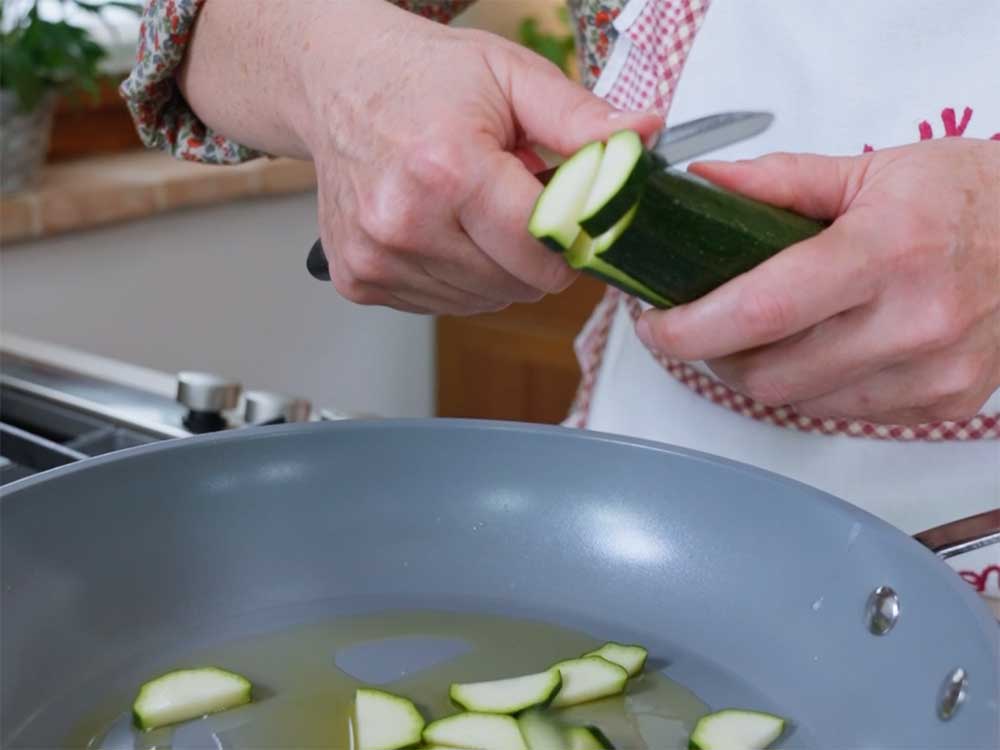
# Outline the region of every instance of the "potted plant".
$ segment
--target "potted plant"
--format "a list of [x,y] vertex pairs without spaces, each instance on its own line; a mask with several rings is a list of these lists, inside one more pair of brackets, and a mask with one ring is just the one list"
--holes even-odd
[[536,18],[528,17],[523,19],[519,29],[519,36],[521,44],[546,58],[557,65],[570,77],[575,77],[574,55],[575,47],[575,39],[573,34],[568,11],[564,6],[555,10],[558,21],[558,28],[554,31],[546,31],[541,28]]
[[[123,0],[0,0],[0,192],[7,193],[23,189],[33,184],[47,154],[57,96],[97,92],[101,62],[107,53],[86,28],[70,20],[69,11],[75,9],[99,16],[106,8],[116,7],[140,13],[141,5]],[[40,5],[46,10],[59,10],[57,14],[43,14]]]

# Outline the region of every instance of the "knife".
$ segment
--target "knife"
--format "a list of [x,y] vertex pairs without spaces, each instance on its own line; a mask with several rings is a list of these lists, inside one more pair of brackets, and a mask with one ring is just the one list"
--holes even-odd
[[[726,112],[707,116],[682,123],[664,130],[652,150],[656,153],[669,165],[681,163],[695,157],[753,137],[767,130],[773,122],[775,116],[766,112]],[[307,258],[307,270],[317,280],[330,281],[329,267],[321,240],[317,240],[312,247]],[[558,168],[553,167],[535,175],[545,185]]]

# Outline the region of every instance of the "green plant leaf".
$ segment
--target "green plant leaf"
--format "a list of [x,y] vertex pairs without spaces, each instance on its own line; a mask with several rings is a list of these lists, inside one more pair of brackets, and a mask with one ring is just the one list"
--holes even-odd
[[37,11],[37,5],[33,4],[23,18],[8,31],[0,35],[0,88],[16,92],[20,110],[27,111],[33,110],[50,91],[72,93],[84,91],[94,93],[98,92],[99,66],[106,54],[104,48],[93,39],[88,31],[65,21],[49,21],[41,18]]
[[559,8],[557,12],[561,25],[566,31],[561,34],[555,34],[544,32],[539,28],[537,20],[533,17],[528,17],[522,20],[519,30],[519,39],[524,46],[541,55],[557,65],[564,72],[568,72],[568,65],[575,48],[575,39],[571,30],[568,11],[564,8]]

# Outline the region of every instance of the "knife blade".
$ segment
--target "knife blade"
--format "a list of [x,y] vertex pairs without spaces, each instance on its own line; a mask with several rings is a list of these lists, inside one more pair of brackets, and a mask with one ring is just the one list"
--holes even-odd
[[767,112],[727,112],[711,115],[690,121],[665,129],[653,149],[659,155],[670,165],[677,164],[721,148],[753,137],[767,130],[774,121],[774,116]]
[[[682,123],[664,130],[652,150],[665,160],[668,165],[676,164],[723,147],[748,139],[768,129],[773,122],[774,116],[767,112],[735,111],[714,114]],[[318,239],[312,247],[307,258],[307,271],[317,280],[330,281],[329,268],[322,241]],[[545,185],[558,168],[553,167],[535,175]]]

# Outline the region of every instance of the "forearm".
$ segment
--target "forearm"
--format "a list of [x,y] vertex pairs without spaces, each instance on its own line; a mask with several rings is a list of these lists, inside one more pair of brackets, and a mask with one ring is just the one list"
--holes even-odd
[[300,63],[309,37],[305,31],[318,10],[315,0],[206,0],[195,25],[193,34],[177,76],[178,85],[187,102],[199,119],[215,131],[237,142],[267,153],[305,158],[309,156],[303,129],[307,120],[303,112],[305,101]]
[[[325,118],[338,118],[337,111],[313,112],[317,86],[325,87],[323,99],[341,103],[345,110],[356,110],[361,104],[353,100],[366,74],[366,66],[388,65],[385,52],[378,54],[378,42],[395,26],[422,22],[386,3],[361,0],[206,0],[178,76],[179,88],[196,115],[212,129],[240,143],[271,154],[310,158],[315,137],[312,128],[336,125]],[[316,54],[325,45],[324,55]]]

